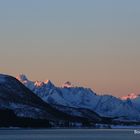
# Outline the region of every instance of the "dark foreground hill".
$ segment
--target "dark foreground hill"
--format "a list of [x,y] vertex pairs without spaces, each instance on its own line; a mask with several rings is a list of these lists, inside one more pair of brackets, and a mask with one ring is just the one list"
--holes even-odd
[[43,127],[48,128],[52,127],[49,121],[44,119],[36,119],[24,117],[17,117],[13,111],[9,109],[0,109],[0,127],[22,127],[26,128],[28,127],[37,128],[41,128]]

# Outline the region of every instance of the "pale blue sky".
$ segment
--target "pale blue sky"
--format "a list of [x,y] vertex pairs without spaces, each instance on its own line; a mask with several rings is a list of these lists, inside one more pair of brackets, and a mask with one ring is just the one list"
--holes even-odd
[[19,73],[24,73],[34,80],[38,79],[39,80],[51,79],[56,85],[60,85],[67,80],[77,83],[81,85],[93,88],[96,92],[103,93],[109,93],[118,96],[127,94],[133,92],[140,93],[140,62],[139,64],[140,56],[140,0],[0,0],[0,72],[10,74],[15,76]]

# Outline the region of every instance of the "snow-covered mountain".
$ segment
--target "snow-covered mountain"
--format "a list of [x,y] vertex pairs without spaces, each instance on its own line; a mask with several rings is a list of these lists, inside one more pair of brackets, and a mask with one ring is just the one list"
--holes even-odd
[[61,86],[64,88],[69,88],[73,87],[72,83],[68,81],[66,82]]
[[[97,122],[102,121],[102,119],[99,115],[92,111],[86,110],[79,110],[76,114],[75,112],[74,114],[75,109],[71,108],[71,110],[73,113],[65,112],[61,109],[62,110],[58,109],[58,106],[51,106],[47,103],[45,102],[19,81],[15,78],[11,76],[0,74],[0,109],[1,113],[3,110],[11,110],[17,117],[39,119],[43,119],[48,120],[52,122],[52,121],[57,123],[58,122],[64,123],[69,121],[70,122],[78,122],[82,123],[84,121],[89,121],[93,122],[93,121]],[[24,84],[28,85],[29,83],[29,87],[33,89],[31,90],[37,91],[39,92],[38,88],[39,90],[42,86],[42,90],[44,91],[43,88],[48,90],[53,89],[54,85],[49,81],[43,82],[39,82],[37,81],[33,83],[33,82],[27,80],[26,76],[22,75],[21,75],[19,80],[23,80],[24,82]],[[92,113],[92,118],[88,117],[87,117],[86,113],[90,115],[90,117]],[[40,92],[42,92],[41,89]],[[94,113],[94,117],[93,115]]]
[[121,99],[125,101],[130,100],[132,105],[138,110],[140,111],[140,95],[134,93],[130,93],[132,94],[129,94],[126,96],[121,97]]
[[140,120],[140,110],[137,108],[140,108],[140,106],[139,101],[136,101],[135,99],[135,105],[133,102],[134,100],[129,100],[131,99],[125,100],[124,100],[117,98],[113,96],[107,95],[98,95],[90,89],[89,88],[79,87],[74,87],[70,82],[66,82],[62,87],[56,87],[52,82],[48,80],[47,82],[31,81],[24,75],[20,75],[16,78],[19,80],[27,87],[31,90],[38,96],[46,102],[50,104],[51,105],[62,105],[67,107],[78,108],[83,108],[88,109],[97,113],[102,116],[109,117],[117,117],[123,120]]
[[132,94],[128,94],[127,96],[122,96],[121,99],[124,100],[130,99],[134,99],[138,97],[138,95],[134,93],[130,93]]
[[[54,118],[55,120],[56,116],[52,112],[56,111],[50,105],[44,102],[37,96],[31,91],[22,84],[15,78],[7,75],[0,74],[0,109],[9,109],[13,110],[16,115],[22,117],[34,118],[39,119],[47,119]],[[25,77],[20,77],[24,79],[21,80],[25,80]],[[56,114],[59,115],[59,114],[60,113]]]

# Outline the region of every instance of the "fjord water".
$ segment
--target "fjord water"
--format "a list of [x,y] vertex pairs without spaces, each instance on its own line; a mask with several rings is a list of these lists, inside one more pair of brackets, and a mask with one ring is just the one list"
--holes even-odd
[[126,140],[138,140],[140,139],[140,135],[138,134],[134,134],[134,130],[132,129],[33,129],[35,130],[29,129],[11,129],[7,130],[0,130],[0,140]]

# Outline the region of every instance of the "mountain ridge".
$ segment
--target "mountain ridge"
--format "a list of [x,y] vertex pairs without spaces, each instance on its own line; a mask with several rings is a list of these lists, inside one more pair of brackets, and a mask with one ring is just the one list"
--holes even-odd
[[[49,122],[53,123],[53,126],[64,126],[71,123],[77,124],[75,123],[80,123],[91,122],[89,123],[99,122],[101,123],[104,119],[97,114],[93,111],[92,112],[88,110],[76,110],[80,114],[74,113],[75,114],[67,112],[66,112],[57,108],[57,106],[52,106],[52,105],[45,102],[28,88],[18,80],[12,76],[0,74],[0,112],[4,112],[5,113],[4,117],[0,117],[0,121],[4,120],[6,124],[6,122],[7,122],[5,118],[9,116],[6,115],[11,114],[12,117],[13,115],[14,122],[11,120],[12,124],[16,123],[20,124],[22,120],[27,121],[29,121],[33,126],[32,122]],[[41,85],[46,87],[44,88],[51,88],[53,87],[52,83],[51,86],[47,81],[48,86],[46,85]],[[94,114],[94,116],[90,118],[83,112],[87,112],[87,114]],[[27,78],[23,76],[21,79],[25,81],[26,85],[27,83]],[[40,86],[38,86],[39,85],[35,83],[35,87],[40,88]],[[72,112],[76,111],[74,110],[76,109],[72,108],[71,109]],[[68,111],[70,108],[67,108]]]
[[69,107],[77,108],[81,108],[90,109],[91,111],[95,111],[97,113],[102,116],[109,117],[118,117],[123,120],[140,120],[140,109],[139,111],[140,105],[138,100],[137,102],[139,103],[134,103],[137,101],[133,100],[123,100],[119,98],[115,97],[111,95],[98,95],[93,91],[89,88],[79,87],[69,86],[69,82],[68,85],[68,87],[56,87],[55,85],[51,86],[46,85],[48,84],[42,84],[44,85],[38,87],[35,85],[35,81],[31,81],[29,80],[25,82],[23,81],[21,81],[21,82],[43,100],[49,104],[61,105]]

